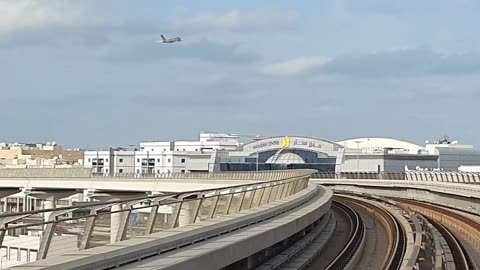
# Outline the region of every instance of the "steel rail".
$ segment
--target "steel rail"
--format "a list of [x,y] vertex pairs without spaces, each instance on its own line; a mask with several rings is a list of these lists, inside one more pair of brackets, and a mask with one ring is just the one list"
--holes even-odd
[[358,212],[349,206],[345,204],[338,201],[333,201],[332,205],[347,216],[350,221],[350,229],[349,239],[350,239],[346,245],[338,255],[325,269],[328,270],[335,270],[344,269],[350,262],[355,255],[364,240],[365,234],[365,226],[363,221]]
[[396,218],[388,211],[376,205],[360,200],[351,197],[341,196],[337,196],[361,206],[368,209],[373,209],[374,212],[380,214],[383,218],[387,224],[383,224],[388,234],[389,231],[389,238],[391,243],[384,262],[380,269],[386,269],[391,270],[400,269],[406,248],[406,237],[403,228]]
[[[468,252],[457,236],[458,234],[462,235],[463,230],[467,230],[469,238],[465,238],[466,241],[472,243],[472,241],[479,241],[480,229],[480,224],[465,216],[440,207],[432,206],[434,205],[409,200],[397,199],[400,202],[420,214],[430,222],[442,234],[451,250],[455,263],[456,269],[465,269],[474,270],[478,268],[473,261],[470,254]],[[436,219],[433,214],[439,214],[441,220]],[[454,222],[457,226],[455,229],[450,222]],[[457,229],[462,228],[461,230]]]

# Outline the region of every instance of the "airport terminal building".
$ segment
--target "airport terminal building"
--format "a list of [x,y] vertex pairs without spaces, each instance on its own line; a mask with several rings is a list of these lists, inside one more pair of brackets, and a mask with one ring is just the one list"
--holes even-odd
[[343,151],[343,147],[335,142],[314,138],[295,136],[281,136],[257,140],[244,144],[234,151],[217,151],[214,160],[213,171],[240,171],[257,170],[271,170],[286,169],[309,168],[316,169],[320,171],[335,171],[336,165],[342,162]]
[[410,142],[388,138],[358,138],[335,142],[325,139],[297,136],[258,137],[245,143],[240,143],[240,136],[224,133],[200,133],[199,140],[190,141],[142,142],[137,149],[125,149],[121,148],[105,150],[86,151],[84,161],[85,167],[92,168],[99,174],[158,174],[221,171],[245,171],[308,168],[315,169],[321,172],[402,172],[408,170],[431,170],[458,171],[459,166],[471,166],[480,165],[480,151],[469,145],[464,145],[457,142],[444,139],[423,145],[418,145]]

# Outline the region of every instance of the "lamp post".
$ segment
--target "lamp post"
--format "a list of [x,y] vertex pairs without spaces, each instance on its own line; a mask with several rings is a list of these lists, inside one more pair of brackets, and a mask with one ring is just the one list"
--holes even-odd
[[359,143],[360,145],[361,141],[356,140],[358,141],[354,141],[357,145],[357,177],[358,179],[359,171],[359,156],[360,150]]
[[95,169],[96,174],[100,173],[98,172],[99,166],[99,151],[97,148],[96,153],[96,171]]
[[134,148],[133,149],[133,154],[132,169],[132,173],[135,177],[136,171],[136,149],[135,145],[130,144],[130,145],[127,146]]

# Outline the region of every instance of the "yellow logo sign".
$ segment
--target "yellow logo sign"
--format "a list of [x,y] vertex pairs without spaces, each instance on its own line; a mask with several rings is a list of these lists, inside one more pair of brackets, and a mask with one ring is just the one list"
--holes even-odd
[[282,139],[281,146],[283,148],[288,148],[290,145],[290,138],[286,137]]

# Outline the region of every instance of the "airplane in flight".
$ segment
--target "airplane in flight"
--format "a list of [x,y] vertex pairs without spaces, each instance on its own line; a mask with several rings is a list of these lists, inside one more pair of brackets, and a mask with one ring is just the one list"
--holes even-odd
[[157,41],[157,42],[166,43],[171,43],[178,42],[182,41],[180,37],[170,38],[166,39],[168,38],[165,38],[162,34],[161,36],[162,40]]

